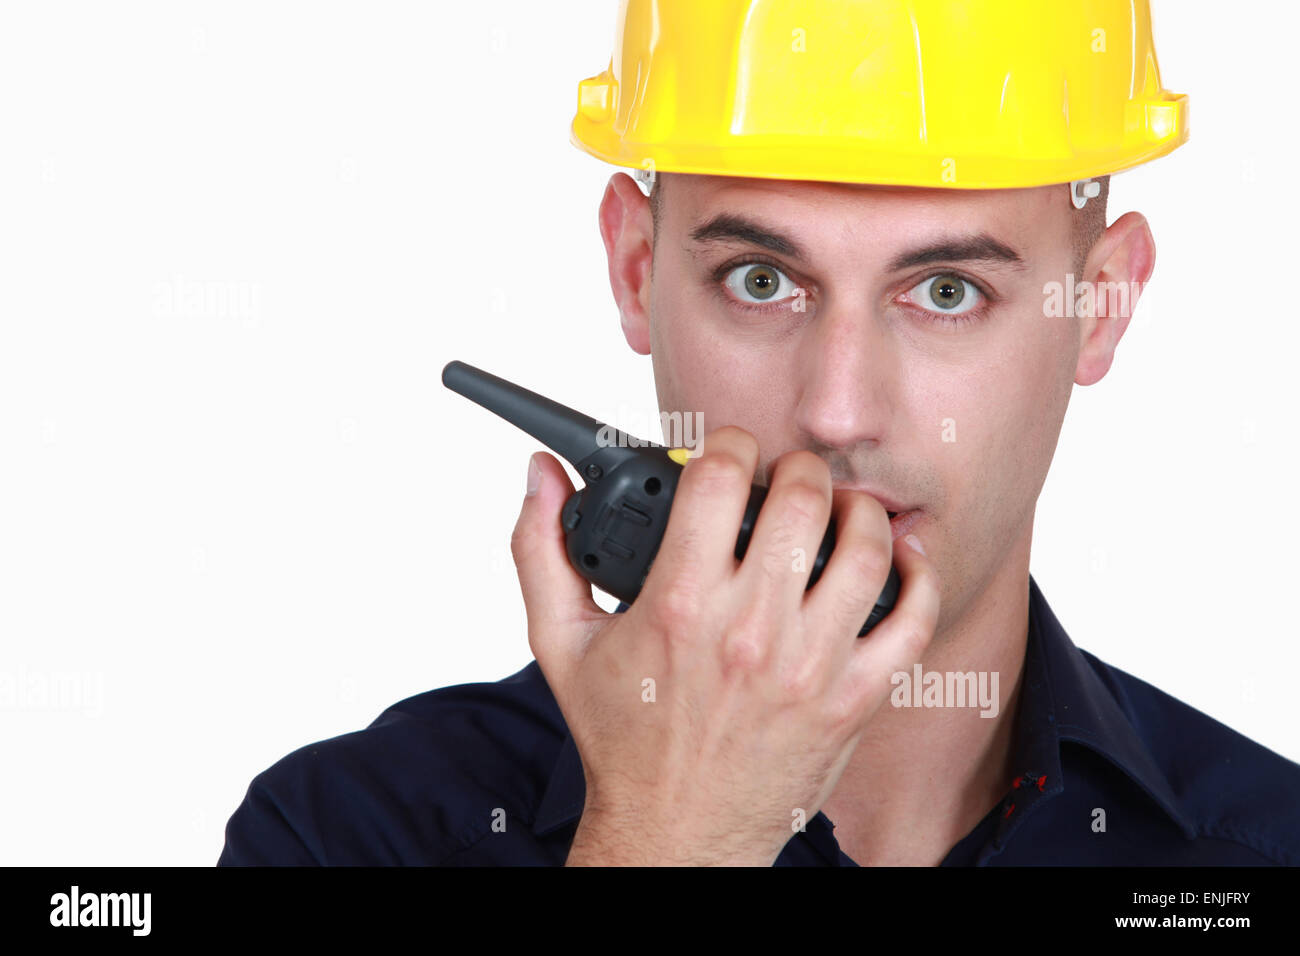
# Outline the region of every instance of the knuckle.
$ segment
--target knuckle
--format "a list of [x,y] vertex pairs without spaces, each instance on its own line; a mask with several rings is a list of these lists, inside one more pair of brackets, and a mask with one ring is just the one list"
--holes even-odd
[[762,669],[766,663],[767,651],[767,644],[763,635],[753,628],[735,629],[728,637],[723,646],[723,663],[725,671],[729,673],[753,673]]
[[866,536],[873,536],[878,532],[887,538],[891,535],[887,511],[878,501],[865,492],[853,490],[848,500],[848,520]]
[[770,629],[764,622],[767,617],[759,602],[752,602],[747,605],[743,615],[734,621],[727,630],[722,649],[724,669],[728,672],[753,673],[766,668],[771,648]]
[[549,675],[555,672],[551,663],[550,650],[550,642],[540,628],[534,622],[529,621],[527,629],[527,637],[529,648],[544,674]]
[[825,522],[829,509],[829,500],[824,490],[804,480],[795,480],[780,485],[776,493],[782,513],[800,522],[812,523],[819,521]]
[[930,633],[926,628],[912,621],[907,621],[900,636],[899,647],[905,662],[909,665],[920,661],[930,641]]
[[855,587],[850,590],[842,592],[837,596],[837,600],[834,606],[835,620],[849,623],[860,629],[862,625],[870,614],[872,598],[867,596],[867,589]]
[[652,626],[673,643],[684,641],[698,620],[701,608],[700,594],[697,588],[687,581],[680,578],[669,583],[657,592],[649,607]]
[[697,574],[698,550],[702,542],[702,533],[699,527],[680,520],[674,525],[670,517],[670,524],[676,536],[675,546],[671,547],[662,543],[655,557],[647,578],[648,582],[666,581],[676,586],[690,581]]
[[693,493],[712,495],[730,492],[734,488],[746,484],[749,480],[745,467],[738,459],[726,451],[707,454],[692,462],[683,475],[681,481],[690,487]]
[[846,542],[846,558],[850,562],[855,581],[860,582],[864,593],[875,587],[875,593],[865,595],[873,600],[887,576],[892,560],[892,547],[873,537]]
[[823,713],[823,719],[832,733],[843,733],[856,726],[860,718],[861,706],[856,696],[848,692],[844,692],[827,696]]
[[806,566],[809,562],[807,558],[801,561],[796,561],[796,537],[788,528],[781,528],[774,532],[767,547],[757,557],[761,566],[763,579],[770,585],[775,586],[797,573],[807,578]]
[[734,446],[738,453],[745,455],[757,455],[759,446],[756,437],[742,427],[734,425],[724,425],[715,430],[711,435],[724,438],[725,442]]
[[517,565],[527,558],[531,552],[535,539],[534,534],[522,524],[517,524],[511,533],[510,545],[512,556]]
[[824,475],[829,476],[830,469],[824,460],[812,451],[805,449],[797,449],[786,453],[782,458],[779,467],[786,469],[797,469],[802,472],[820,477]]
[[814,696],[820,687],[821,675],[817,661],[810,655],[804,655],[786,663],[778,675],[778,687],[786,698],[804,699]]

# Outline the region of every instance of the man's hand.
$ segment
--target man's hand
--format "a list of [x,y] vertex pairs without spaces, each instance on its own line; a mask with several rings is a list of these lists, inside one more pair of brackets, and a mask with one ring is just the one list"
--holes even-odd
[[[867,723],[891,691],[890,675],[919,661],[933,634],[939,609],[937,578],[927,559],[904,543],[892,555],[903,585],[897,605],[864,639],[856,637],[885,584],[893,550],[886,509],[866,493],[832,489],[828,466],[810,451],[793,451],[780,458],[742,563],[733,554],[758,459],[758,442],[741,428],[727,426],[707,435],[702,456],[690,459],[680,479],[662,544],[637,600],[622,614],[608,615],[592,599],[591,585],[569,565],[559,515],[573,488],[558,460],[542,452],[534,456],[540,472],[537,492],[526,498],[511,541],[527,612],[529,644],[575,740],[587,780],[584,811],[567,864],[772,864],[801,821],[812,818],[831,794]],[[814,589],[804,590],[832,512],[836,519],[836,546]]]

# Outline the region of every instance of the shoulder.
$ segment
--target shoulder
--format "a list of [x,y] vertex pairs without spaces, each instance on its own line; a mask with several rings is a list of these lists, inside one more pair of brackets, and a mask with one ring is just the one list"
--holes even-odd
[[369,727],[298,748],[256,776],[229,822],[219,864],[309,864],[436,864],[489,833],[495,814],[529,822],[542,796],[566,735],[565,723],[536,662],[500,681],[454,685],[413,696],[388,707]]
[[1300,765],[1158,688],[1081,650],[1083,657],[1115,697],[1170,786],[1182,813],[1201,839],[1227,842],[1246,848],[1277,864],[1300,865]]

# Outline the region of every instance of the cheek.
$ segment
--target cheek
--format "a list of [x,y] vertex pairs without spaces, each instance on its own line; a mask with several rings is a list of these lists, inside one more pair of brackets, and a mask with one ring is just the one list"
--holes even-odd
[[662,411],[686,410],[695,397],[689,387],[700,380],[699,366],[692,361],[698,356],[698,350],[690,339],[690,325],[680,320],[686,311],[670,290],[680,288],[680,284],[657,269],[651,285],[649,331],[652,363],[660,407]]
[[977,402],[967,406],[974,427],[967,429],[968,447],[964,449],[965,483],[971,496],[980,503],[975,508],[983,525],[1005,533],[1016,529],[1032,512],[1054,453],[1069,394],[1070,376],[1062,371],[1061,343],[1048,335],[1030,333],[1017,337],[1017,344],[1003,350],[998,360],[980,373]]
[[1021,466],[1034,472],[1035,490],[1040,486],[1052,457],[1072,388],[1077,335],[1066,321],[1036,315],[1027,323],[1018,349],[1009,352],[1002,375],[1006,382],[1007,420],[1005,424],[1012,442],[1019,438],[1025,449]]
[[703,426],[706,433],[727,424],[744,426],[757,436],[761,423],[778,414],[788,414],[781,401],[789,393],[776,384],[791,373],[789,355],[779,349],[754,348],[744,340],[721,334],[718,318],[719,302],[689,281],[675,282],[665,275],[652,285],[650,329],[651,356],[661,411],[707,411]]
[[1065,367],[1066,328],[1044,329],[1041,317],[1030,316],[979,347],[978,353],[959,361],[946,361],[915,379],[914,407],[923,409],[916,427],[935,436],[928,440],[948,490],[946,520],[958,525],[978,525],[981,534],[1009,532],[1031,512],[1052,457],[1069,394],[1070,372]]

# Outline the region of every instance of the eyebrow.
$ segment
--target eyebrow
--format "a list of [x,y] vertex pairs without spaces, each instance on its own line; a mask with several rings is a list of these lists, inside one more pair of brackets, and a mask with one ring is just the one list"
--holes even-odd
[[[987,232],[941,240],[898,253],[887,265],[887,270],[893,272],[933,262],[951,262],[962,261],[1006,264],[1018,270],[1025,269],[1025,262],[1016,251]],[[759,246],[801,261],[808,258],[801,244],[788,235],[741,215],[722,212],[690,232],[690,238],[699,243],[737,241]]]
[[806,260],[806,255],[801,245],[791,237],[740,215],[727,213],[721,213],[694,229],[689,237],[699,243],[738,241],[762,247],[798,260]]
[[1025,263],[1016,251],[985,231],[974,235],[952,239],[946,239],[898,254],[888,265],[888,271],[896,271],[937,261],[964,261],[1007,264],[1019,270],[1025,268]]

